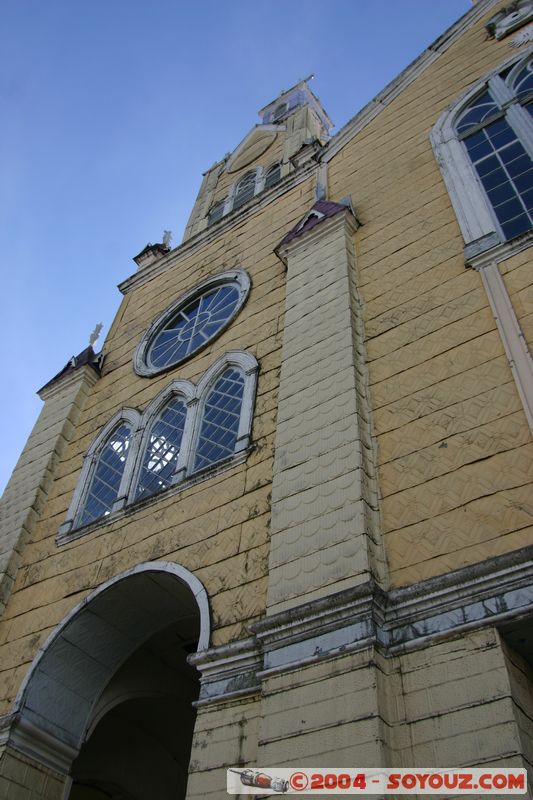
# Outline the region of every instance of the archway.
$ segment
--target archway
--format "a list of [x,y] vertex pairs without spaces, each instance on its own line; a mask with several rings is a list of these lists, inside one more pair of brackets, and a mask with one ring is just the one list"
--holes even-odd
[[196,671],[187,662],[187,654],[207,648],[209,640],[209,619],[206,593],[198,579],[181,566],[167,562],[150,562],[129,570],[104,584],[69,614],[44,645],[19,693],[17,711],[18,729],[33,732],[55,744],[57,751],[71,753],[70,774],[73,781],[69,800],[168,800],[179,800],[185,796],[188,767],[195,715],[193,702],[198,696],[199,684]]

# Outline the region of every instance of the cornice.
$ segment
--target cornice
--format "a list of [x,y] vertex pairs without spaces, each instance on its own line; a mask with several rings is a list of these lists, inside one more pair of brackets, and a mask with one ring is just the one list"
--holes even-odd
[[533,612],[533,545],[520,550],[405,587],[384,591],[372,580],[335,594],[261,619],[248,625],[253,637],[191,656],[189,661],[202,672],[200,706],[260,692],[261,681],[273,675],[301,668],[306,665],[336,658],[377,646],[385,657],[391,657],[478,629],[505,623]]
[[521,236],[511,241],[503,242],[477,253],[474,255],[470,255],[465,250],[465,260],[467,266],[477,270],[482,269],[490,264],[496,263],[500,263],[527,249],[533,245],[533,232],[529,231]]
[[10,715],[0,720],[0,727],[3,728],[2,733],[3,744],[10,747],[37,762],[62,775],[68,775],[73,761],[78,752],[75,748],[61,741],[43,729],[21,718],[17,715]]
[[178,265],[182,259],[198,251],[207,246],[218,237],[227,233],[276,200],[284,194],[304,182],[313,175],[317,167],[314,162],[298,172],[287,176],[277,183],[274,187],[250,200],[242,209],[230,213],[215,224],[196,234],[173,250],[166,256],[131,276],[117,285],[119,289],[124,295],[153,279],[155,277]]

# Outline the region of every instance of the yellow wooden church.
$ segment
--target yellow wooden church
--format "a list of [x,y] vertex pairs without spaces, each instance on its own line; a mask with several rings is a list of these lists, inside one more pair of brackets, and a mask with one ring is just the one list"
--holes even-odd
[[533,767],[533,736],[533,287],[533,0],[480,0],[332,138],[328,112],[304,80],[263,107],[247,136],[205,175],[181,244],[151,243],[135,257],[136,271],[119,286],[124,298],[100,354],[87,347],[39,391],[44,406],[3,497],[0,543],[0,798],[14,800],[213,800],[226,797],[226,768],[280,768],[286,765],[392,767]]

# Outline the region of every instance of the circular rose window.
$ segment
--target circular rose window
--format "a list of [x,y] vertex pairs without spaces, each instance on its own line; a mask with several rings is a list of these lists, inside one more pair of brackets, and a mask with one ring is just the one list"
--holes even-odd
[[211,278],[201,283],[168,308],[153,324],[143,338],[134,356],[134,368],[140,375],[152,375],[181,363],[196,353],[226,328],[241,308],[249,292],[250,282],[248,275],[243,270],[235,270]]

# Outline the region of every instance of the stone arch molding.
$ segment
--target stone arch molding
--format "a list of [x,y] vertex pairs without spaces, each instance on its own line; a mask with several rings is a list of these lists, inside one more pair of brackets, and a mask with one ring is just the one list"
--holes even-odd
[[67,773],[84,740],[93,709],[104,688],[123,663],[154,634],[181,620],[198,620],[198,653],[208,649],[210,638],[210,621],[208,597],[204,586],[195,575],[179,564],[165,561],[154,561],[137,565],[105,582],[67,614],[43,644],[28,671],[15,700],[9,740],[16,748],[46,765]]

